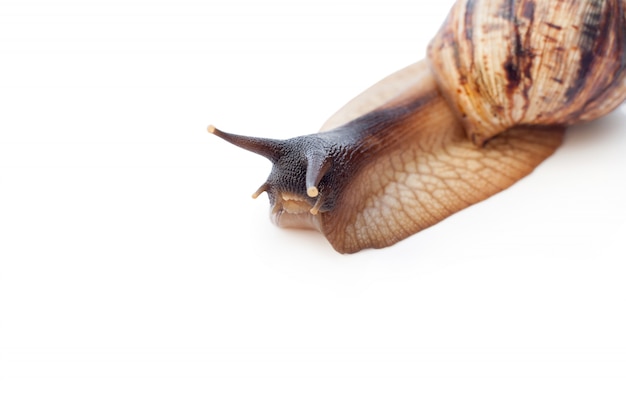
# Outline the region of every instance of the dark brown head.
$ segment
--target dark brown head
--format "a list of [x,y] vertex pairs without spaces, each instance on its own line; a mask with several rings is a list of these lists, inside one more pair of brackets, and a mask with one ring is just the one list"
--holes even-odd
[[337,163],[346,158],[345,148],[333,138],[334,134],[330,132],[301,136],[286,140],[278,140],[237,135],[221,131],[213,126],[208,127],[209,132],[235,145],[263,156],[270,160],[273,165],[270,175],[253,195],[254,199],[264,192],[268,194],[271,207],[271,217],[274,223],[281,227],[310,228],[321,230],[319,214],[330,211],[334,206],[337,195],[337,184],[342,181],[333,181],[333,177],[343,174],[335,167],[343,165]]

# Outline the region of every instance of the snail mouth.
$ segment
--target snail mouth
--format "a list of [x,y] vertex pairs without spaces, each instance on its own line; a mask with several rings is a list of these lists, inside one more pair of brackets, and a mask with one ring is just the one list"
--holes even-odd
[[320,222],[319,215],[312,215],[311,210],[314,206],[305,198],[296,194],[281,192],[275,196],[271,211],[271,218],[274,224],[282,228],[294,228],[320,230]]

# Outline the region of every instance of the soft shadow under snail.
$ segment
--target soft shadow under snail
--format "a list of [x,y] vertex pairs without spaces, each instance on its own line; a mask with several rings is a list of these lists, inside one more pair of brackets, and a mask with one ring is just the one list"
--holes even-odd
[[323,233],[336,250],[343,253],[389,246],[439,221],[508,187],[528,174],[560,145],[567,125],[591,120],[609,113],[626,98],[626,0],[459,0],[453,7],[442,27],[428,47],[427,58],[383,79],[347,104],[326,122],[320,132],[283,141],[242,136],[223,132],[210,125],[210,132],[236,145],[264,156],[274,164],[270,176],[253,196],[268,192],[273,222],[282,227],[314,228]]

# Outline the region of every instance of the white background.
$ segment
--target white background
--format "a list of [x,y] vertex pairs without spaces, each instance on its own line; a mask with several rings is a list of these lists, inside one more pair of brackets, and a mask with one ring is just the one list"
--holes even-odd
[[0,9],[0,416],[455,416],[473,414],[484,416],[626,415],[626,216],[626,108],[621,108],[602,120],[570,131],[565,144],[533,174],[506,191],[392,247],[339,256],[318,233],[277,229],[268,219],[266,196],[252,201],[250,194],[265,180],[271,166],[263,159],[230,146],[205,132],[209,123],[236,133],[283,138],[314,132],[334,111],[371,83],[423,57],[426,45],[441,24],[452,2],[359,1],[131,0],[1,0]]

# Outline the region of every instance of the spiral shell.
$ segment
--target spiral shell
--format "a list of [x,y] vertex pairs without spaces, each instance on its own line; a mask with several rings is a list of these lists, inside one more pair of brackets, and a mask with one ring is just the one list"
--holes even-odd
[[597,118],[611,111],[626,98],[626,42],[625,5],[623,0],[470,0],[457,2],[440,30],[429,46],[428,56],[432,70],[442,92],[463,124],[470,139],[479,144],[516,125],[568,125]]
[[328,121],[320,132],[281,141],[230,134],[210,126],[208,131],[236,145],[268,158],[273,164],[271,174],[254,195],[268,192],[273,222],[282,227],[314,228],[322,232],[337,251],[349,254],[365,248],[379,248],[391,245],[507,188],[528,174],[555,151],[562,141],[567,125],[600,117],[612,110],[626,98],[626,0],[458,0],[444,24],[429,46],[428,58],[387,77],[351,101]]

